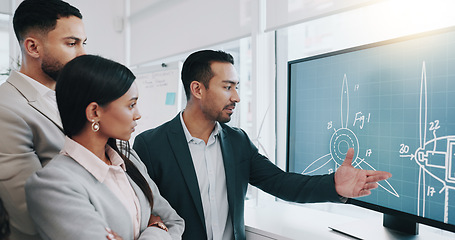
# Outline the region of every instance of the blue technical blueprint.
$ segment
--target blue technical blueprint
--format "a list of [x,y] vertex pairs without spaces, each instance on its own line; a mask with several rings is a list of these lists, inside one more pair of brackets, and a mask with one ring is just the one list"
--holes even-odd
[[369,196],[358,199],[363,201],[447,223],[455,224],[455,32],[453,29],[416,37],[390,41],[313,57],[291,62],[289,70],[290,77],[289,122],[289,170],[305,174],[324,174],[334,172],[343,161],[348,148],[354,148],[355,152],[353,164],[356,168],[390,171],[393,176],[389,180],[380,182],[380,187]]

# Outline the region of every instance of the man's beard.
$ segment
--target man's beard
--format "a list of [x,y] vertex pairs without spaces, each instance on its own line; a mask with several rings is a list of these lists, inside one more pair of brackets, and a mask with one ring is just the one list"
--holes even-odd
[[52,78],[55,81],[57,81],[57,79],[60,73],[62,68],[63,68],[63,63],[62,65],[59,61],[52,59],[50,60],[52,61],[43,60],[43,62],[41,65],[41,67],[42,71]]
[[[223,112],[220,112],[219,115],[218,115],[216,120],[220,123],[226,123],[230,121],[231,119],[231,117],[233,113],[228,115],[228,117],[224,117],[223,114]],[[235,107],[235,104],[230,104],[232,105],[227,105],[223,110],[227,108],[232,106]]]
[[226,123],[230,121],[231,119],[230,115],[228,118],[227,118],[219,116],[217,119],[218,122],[221,123]]

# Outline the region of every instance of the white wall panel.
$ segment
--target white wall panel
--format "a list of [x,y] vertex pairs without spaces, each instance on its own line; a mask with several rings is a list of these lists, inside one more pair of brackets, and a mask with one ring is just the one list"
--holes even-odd
[[93,54],[102,56],[119,62],[125,65],[126,53],[125,42],[124,13],[124,0],[64,0],[79,9],[83,16],[83,20],[88,40],[87,39],[86,52],[89,54]]
[[3,14],[12,14],[11,8],[12,2],[11,0],[0,0],[0,13]]
[[131,64],[136,65],[190,51],[228,41],[241,38],[250,35],[252,29],[251,24],[251,12],[252,0],[157,0],[131,0],[131,15],[129,19],[131,28]]
[[279,28],[288,26],[305,21],[341,12],[367,5],[372,3],[382,1],[380,0],[267,0],[266,5],[266,31],[275,30]]

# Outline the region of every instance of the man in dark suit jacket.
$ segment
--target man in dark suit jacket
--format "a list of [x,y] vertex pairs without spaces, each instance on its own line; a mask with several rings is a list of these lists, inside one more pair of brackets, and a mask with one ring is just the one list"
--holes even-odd
[[162,195],[166,198],[179,215],[184,218],[186,227],[183,238],[187,240],[204,239],[245,239],[244,214],[244,202],[248,183],[284,200],[303,203],[328,201],[342,202],[343,198],[364,196],[370,194],[370,190],[378,186],[376,182],[391,177],[390,173],[356,169],[351,165],[354,152],[350,149],[342,166],[333,174],[317,176],[306,176],[299,174],[284,172],[262,155],[258,151],[243,130],[230,127],[223,123],[228,122],[237,102],[240,101],[236,88],[239,82],[231,55],[221,51],[204,50],[191,54],[185,61],[182,71],[182,79],[188,102],[185,110],[170,121],[156,128],[144,132],[137,136],[134,143],[134,148],[147,167],[149,174],[158,186]]

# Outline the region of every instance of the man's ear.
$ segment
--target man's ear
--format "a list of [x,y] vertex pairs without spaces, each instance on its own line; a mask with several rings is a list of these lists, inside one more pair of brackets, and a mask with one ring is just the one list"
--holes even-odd
[[86,108],[86,117],[88,121],[93,122],[93,121],[98,122],[100,119],[100,114],[101,107],[95,102],[91,102]]
[[24,52],[28,55],[34,58],[39,58],[40,56],[40,52],[41,48],[40,43],[38,39],[33,37],[27,37],[23,42],[23,44]]
[[203,88],[205,91],[205,88],[202,83],[197,81],[193,81],[192,83],[191,81],[190,88],[191,94],[197,99],[201,99],[202,97]]

